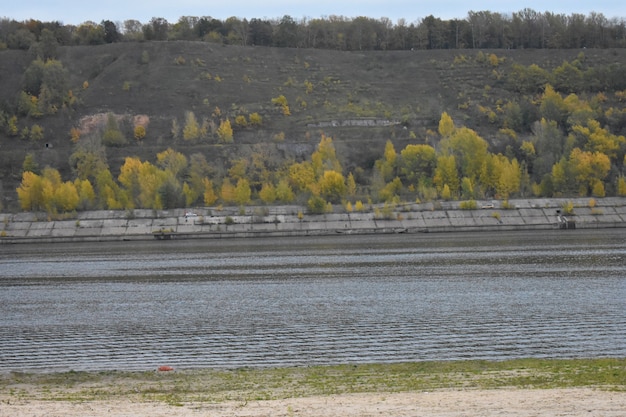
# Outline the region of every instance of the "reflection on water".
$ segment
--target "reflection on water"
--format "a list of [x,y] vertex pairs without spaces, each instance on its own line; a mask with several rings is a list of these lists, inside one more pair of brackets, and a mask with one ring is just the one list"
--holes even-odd
[[573,357],[626,356],[626,234],[622,230],[579,231],[503,234],[453,234],[241,239],[0,246],[0,370],[45,370],[152,369],[161,364],[183,367],[226,367],[469,359],[502,359],[524,357]]

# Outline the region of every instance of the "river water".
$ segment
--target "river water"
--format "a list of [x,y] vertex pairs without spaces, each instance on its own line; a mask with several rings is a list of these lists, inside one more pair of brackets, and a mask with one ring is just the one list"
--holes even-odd
[[222,368],[438,360],[536,358],[626,357],[626,233],[625,229],[496,233],[425,234],[128,242],[64,244],[0,245],[0,371],[123,370],[151,370],[162,364],[182,368]]

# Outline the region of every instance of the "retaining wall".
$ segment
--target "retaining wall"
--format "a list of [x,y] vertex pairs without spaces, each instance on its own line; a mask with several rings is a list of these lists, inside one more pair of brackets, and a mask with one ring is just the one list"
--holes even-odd
[[364,212],[297,215],[303,208],[296,206],[232,208],[219,210],[212,208],[162,211],[144,210],[120,211],[92,211],[77,213],[76,218],[65,220],[48,220],[41,214],[34,213],[0,214],[0,243],[56,242],[61,241],[90,241],[205,238],[342,234],[404,233],[433,232],[542,230],[559,228],[558,211],[568,202],[574,203],[574,213],[565,217],[578,229],[626,227],[626,198],[610,198],[593,200],[588,199],[554,199],[510,200],[506,209],[500,201],[478,202],[478,208],[474,210],[459,209],[459,202],[444,202],[398,205],[392,211],[379,205]]

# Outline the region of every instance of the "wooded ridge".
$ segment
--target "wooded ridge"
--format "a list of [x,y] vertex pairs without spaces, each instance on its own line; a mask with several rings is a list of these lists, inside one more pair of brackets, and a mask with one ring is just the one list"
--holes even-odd
[[189,207],[260,204],[300,204],[313,213],[357,210],[366,204],[457,200],[501,199],[520,197],[597,197],[626,195],[624,172],[626,115],[626,49],[616,49],[347,51],[220,45],[196,41],[156,42],[122,42],[91,46],[60,46],[44,50],[41,39],[36,49],[0,51],[0,92],[3,98],[0,117],[2,204],[4,210],[44,211],[54,218],[64,218],[79,210]]

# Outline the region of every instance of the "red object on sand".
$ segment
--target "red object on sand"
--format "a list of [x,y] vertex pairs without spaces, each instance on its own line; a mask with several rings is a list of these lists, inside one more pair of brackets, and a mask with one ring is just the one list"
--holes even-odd
[[174,369],[173,367],[169,366],[160,366],[158,369],[158,371],[173,371]]

